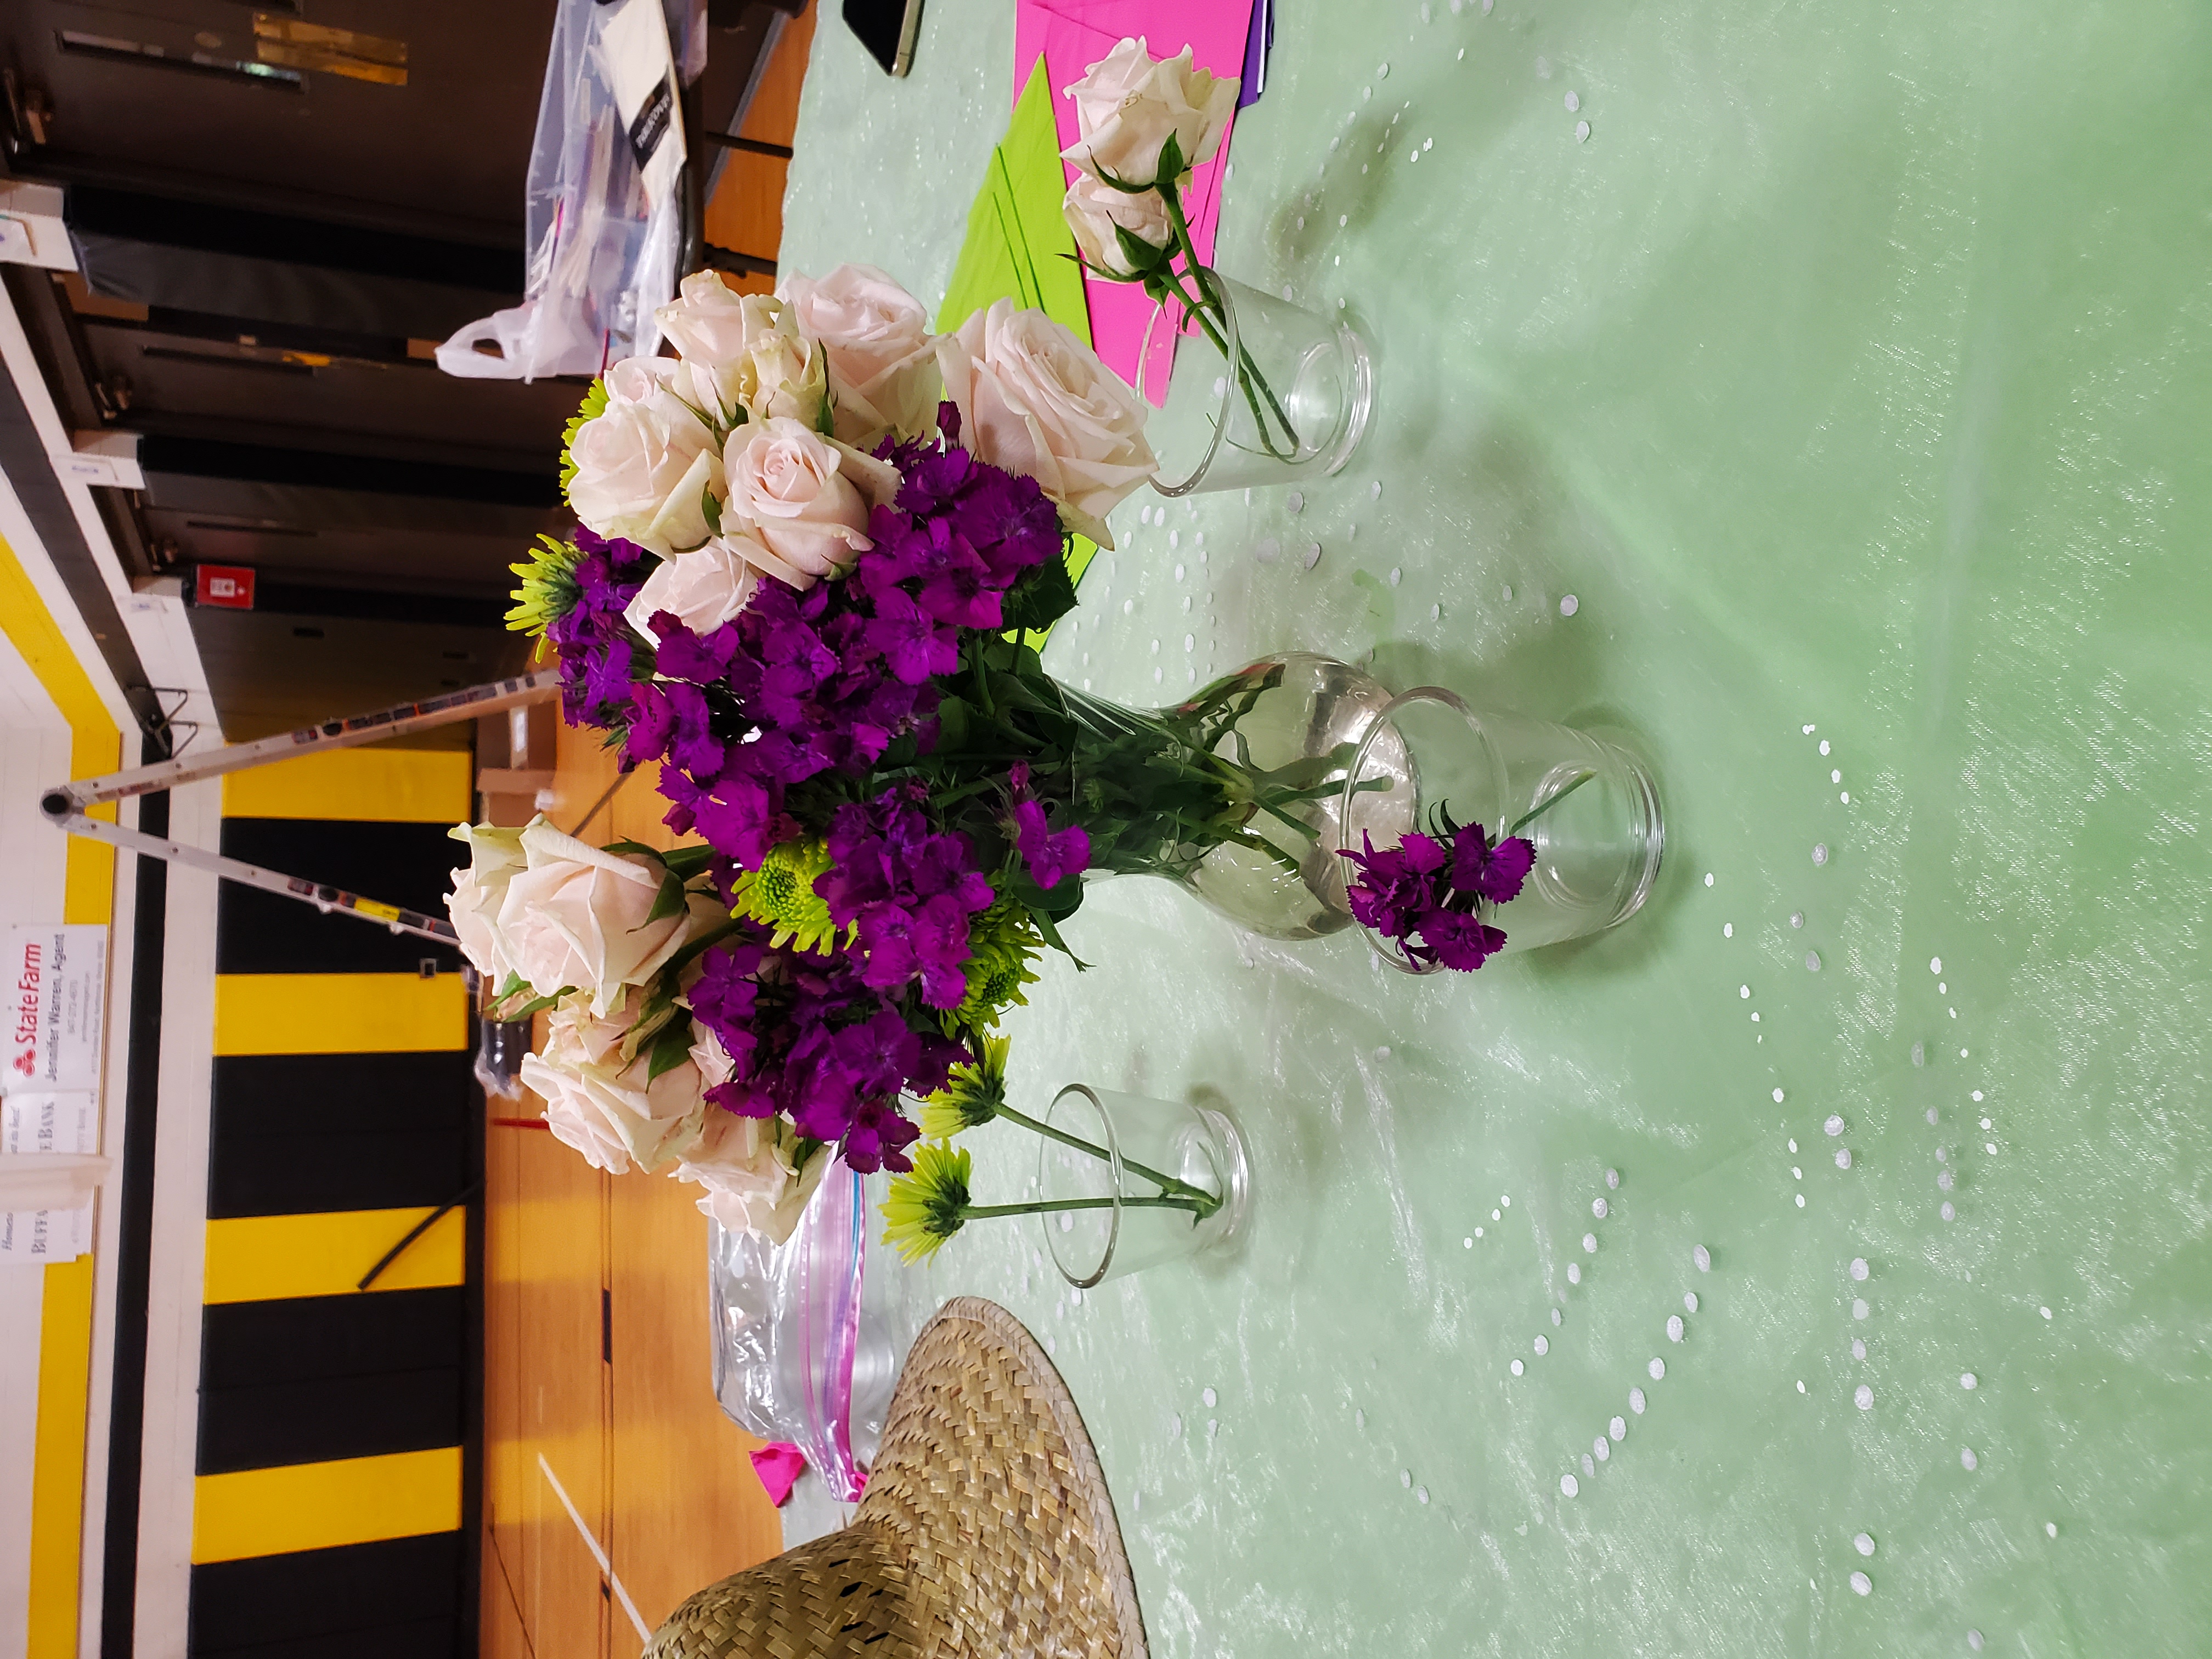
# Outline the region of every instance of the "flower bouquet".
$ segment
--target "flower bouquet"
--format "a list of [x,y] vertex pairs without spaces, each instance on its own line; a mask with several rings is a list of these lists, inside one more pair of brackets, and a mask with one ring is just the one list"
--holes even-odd
[[[1074,605],[1074,538],[1112,545],[1107,514],[1156,471],[1143,403],[1066,327],[1001,300],[946,335],[930,334],[921,303],[879,270],[848,264],[818,281],[791,276],[775,297],[734,295],[712,272],[691,275],[658,320],[678,356],[616,363],[592,388],[566,435],[562,484],[581,526],[567,542],[544,538],[524,564],[511,623],[558,659],[564,719],[602,731],[623,769],[653,768],[677,848],[587,845],[548,824],[456,830],[472,849],[449,907],[495,1018],[545,1016],[544,1036],[522,1068],[556,1134],[602,1169],[665,1171],[706,1189],[700,1206],[728,1226],[785,1237],[833,1153],[855,1171],[907,1171],[921,1132],[902,1100],[1003,1101],[1004,1050],[986,1046],[1048,949],[1064,952],[1087,872],[1172,874],[1224,910],[1224,891],[1334,893],[1329,917],[1279,935],[1307,938],[1352,921],[1333,823],[1360,737],[1389,696],[1345,665],[1294,656],[1259,662],[1162,711],[1127,710],[1060,685],[1040,664],[1040,635]],[[1496,895],[1516,855],[1509,840],[1464,882],[1473,846],[1455,830],[1451,872],[1417,904],[1413,876],[1369,859],[1378,899],[1443,963],[1474,967],[1494,945],[1470,896]],[[1356,684],[1340,726],[1313,717],[1314,684]],[[1216,88],[1191,94],[1206,112],[1182,153],[1200,155],[1228,106]],[[1307,738],[1270,746],[1257,714]],[[1163,1189],[1200,1214],[1214,1199]]]

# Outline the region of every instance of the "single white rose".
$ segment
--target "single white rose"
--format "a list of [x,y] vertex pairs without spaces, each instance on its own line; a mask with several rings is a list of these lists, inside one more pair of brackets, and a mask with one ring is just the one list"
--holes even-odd
[[780,1120],[750,1119],[709,1105],[692,1148],[671,1173],[676,1179],[701,1185],[706,1189],[696,1207],[732,1231],[761,1233],[778,1245],[788,1240],[806,1203],[818,1186],[832,1158],[828,1148],[817,1149],[804,1170],[793,1170],[791,1134]]
[[661,327],[683,356],[697,402],[726,423],[742,409],[755,421],[781,415],[814,424],[820,417],[827,392],[826,367],[799,331],[783,302],[769,295],[735,294],[711,270],[686,276],[678,300],[656,312]]
[[1115,232],[1123,228],[1153,248],[1166,247],[1174,236],[1164,199],[1156,190],[1133,194],[1115,189],[1087,173],[1080,173],[1068,190],[1064,203],[1064,216],[1087,264],[1115,276],[1129,276],[1134,269]]
[[629,388],[645,395],[611,397],[601,414],[579,426],[568,451],[576,471],[566,488],[570,506],[585,526],[601,535],[628,539],[664,556],[705,541],[708,532],[704,498],[722,494],[721,454],[714,434],[700,417],[669,392],[641,386],[641,375],[623,375]]
[[1217,153],[1236,107],[1240,82],[1195,68],[1189,46],[1165,62],[1151,58],[1143,37],[1123,40],[1066,93],[1076,104],[1079,139],[1062,156],[1091,173],[1133,185],[1158,184],[1163,148],[1170,136],[1176,137],[1185,171],[1211,160]]
[[570,998],[549,1014],[546,1040],[540,1051],[524,1056],[520,1080],[545,1102],[544,1118],[556,1138],[582,1153],[596,1168],[626,1174],[633,1163],[648,1170],[665,1166],[696,1141],[705,1111],[702,1076],[696,1064],[689,1059],[651,1078],[649,1056],[642,1054],[625,1065],[620,1049],[633,1018],[599,1019],[582,998]]
[[818,281],[794,273],[778,286],[801,335],[825,348],[830,388],[835,395],[835,432],[842,441],[869,449],[887,432],[910,438],[932,430],[941,385],[922,305],[885,273],[870,265],[847,263]]
[[621,360],[606,370],[600,379],[609,403],[653,404],[663,398],[678,396],[676,389],[684,368],[677,359],[641,356]]
[[625,618],[643,638],[657,647],[660,641],[650,624],[653,616],[664,611],[673,614],[694,634],[706,635],[738,615],[757,588],[759,563],[748,554],[758,547],[748,536],[713,537],[701,547],[663,561],[648,577],[625,611]]
[[567,986],[586,994],[594,1012],[604,1018],[617,1006],[623,988],[647,981],[690,936],[696,917],[690,908],[649,921],[665,873],[658,863],[641,857],[607,853],[564,834],[540,816],[519,837],[528,867],[510,877],[495,924],[512,963],[539,995],[553,995]]
[[848,566],[874,544],[865,532],[872,508],[896,495],[897,470],[788,417],[774,417],[732,432],[725,462],[730,486],[729,510],[751,523],[753,537],[799,579],[791,585],[802,587]]
[[962,416],[962,443],[986,463],[1035,478],[1073,527],[1106,549],[1114,546],[1103,520],[1114,507],[1155,473],[1158,464],[1144,437],[1145,407],[1126,385],[1070,330],[1036,310],[1018,311],[1003,298],[969,319],[955,336],[941,337],[938,345],[946,392]]
[[464,955],[496,992],[514,969],[499,932],[497,920],[511,878],[526,866],[519,830],[461,824],[449,833],[453,839],[468,842],[471,851],[471,867],[452,872],[453,887],[447,898],[447,909]]

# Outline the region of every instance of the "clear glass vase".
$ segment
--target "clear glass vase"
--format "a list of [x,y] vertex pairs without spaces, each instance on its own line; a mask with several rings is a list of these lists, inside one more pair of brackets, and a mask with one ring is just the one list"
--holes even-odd
[[[1395,698],[1366,729],[1345,781],[1334,822],[1340,847],[1393,848],[1410,830],[1434,831],[1441,812],[1457,823],[1480,823],[1497,840],[1515,833],[1531,842],[1534,861],[1518,896],[1503,906],[1485,907],[1482,919],[1505,932],[1504,951],[1516,951],[1592,933],[1625,921],[1642,907],[1657,878],[1665,842],[1658,793],[1648,769],[1620,734],[1584,732],[1517,714],[1478,713],[1449,690],[1424,686]],[[1395,942],[1367,930],[1370,945],[1390,965],[1416,974],[1436,969],[1408,960]]]
[[1139,392],[1155,405],[1146,430],[1160,465],[1152,486],[1164,495],[1288,483],[1300,477],[1333,475],[1348,462],[1367,431],[1373,404],[1373,361],[1365,342],[1347,325],[1202,268],[1184,280],[1205,289],[1200,304],[1172,299],[1155,312],[1139,356]]
[[1232,1121],[1218,1110],[1073,1084],[1060,1091],[1044,1116],[1037,1176],[1042,1201],[1070,1206],[1041,1214],[1044,1237],[1055,1265],[1070,1283],[1084,1288],[1163,1262],[1224,1245],[1241,1231],[1249,1202],[1249,1170],[1242,1140]]
[[1392,700],[1382,684],[1352,665],[1312,653],[1288,653],[1262,659],[1209,685],[1180,705],[1155,710],[1131,709],[1062,687],[1062,695],[1084,733],[1073,755],[1071,814],[1091,834],[1091,879],[1117,874],[1152,874],[1176,881],[1209,907],[1257,934],[1287,940],[1316,938],[1350,926],[1339,822],[1346,781],[1360,742]]

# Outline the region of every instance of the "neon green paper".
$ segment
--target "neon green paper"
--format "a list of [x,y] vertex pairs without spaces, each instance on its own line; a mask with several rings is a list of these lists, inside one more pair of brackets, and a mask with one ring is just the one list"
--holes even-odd
[[[1057,146],[1045,61],[1040,56],[1017,104],[1006,133],[991,153],[984,185],[969,210],[967,234],[936,323],[939,332],[953,332],[974,313],[1006,297],[1024,308],[1040,308],[1090,343],[1089,317],[1073,239],[1061,212],[1066,178]],[[1079,536],[1069,559],[1071,578],[1079,584],[1096,553],[1094,544]],[[1041,646],[1046,635],[1030,635],[1030,644]]]

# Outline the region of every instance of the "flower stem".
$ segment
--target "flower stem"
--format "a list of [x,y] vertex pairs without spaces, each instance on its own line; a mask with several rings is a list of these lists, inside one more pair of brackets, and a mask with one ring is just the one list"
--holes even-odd
[[1522,829],[1595,776],[1595,769],[1585,771],[1538,804],[1513,823],[1500,841],[1517,836]]
[[[1253,414],[1262,447],[1273,458],[1287,462],[1294,460],[1300,442],[1297,433],[1240,338],[1232,368]],[[1178,246],[1199,292],[1196,298],[1184,293],[1179,274],[1168,271],[1177,293],[1200,320],[1217,349],[1226,357],[1230,349],[1209,313],[1218,307],[1220,301],[1206,297],[1212,273],[1200,261],[1173,183],[1164,180],[1158,188]],[[1290,444],[1290,454],[1279,453],[1254,393],[1255,386],[1270,408]]]
[[[1221,1200],[1201,1188],[1160,1173],[1125,1156],[1121,1161],[1123,1167],[1160,1187],[1164,1193],[1179,1194],[1202,1206],[1201,1213],[1209,1214],[1219,1206]],[[1032,1118],[1008,1106],[1000,1105],[998,1114],[1043,1136],[1110,1164],[1113,1156],[1101,1147]]]
[[1170,1194],[1158,1196],[1039,1200],[1008,1205],[963,1206],[959,1213],[963,1223],[973,1219],[1118,1207],[1126,1208],[1164,1207],[1186,1209],[1202,1220],[1207,1213],[1192,1199]]

